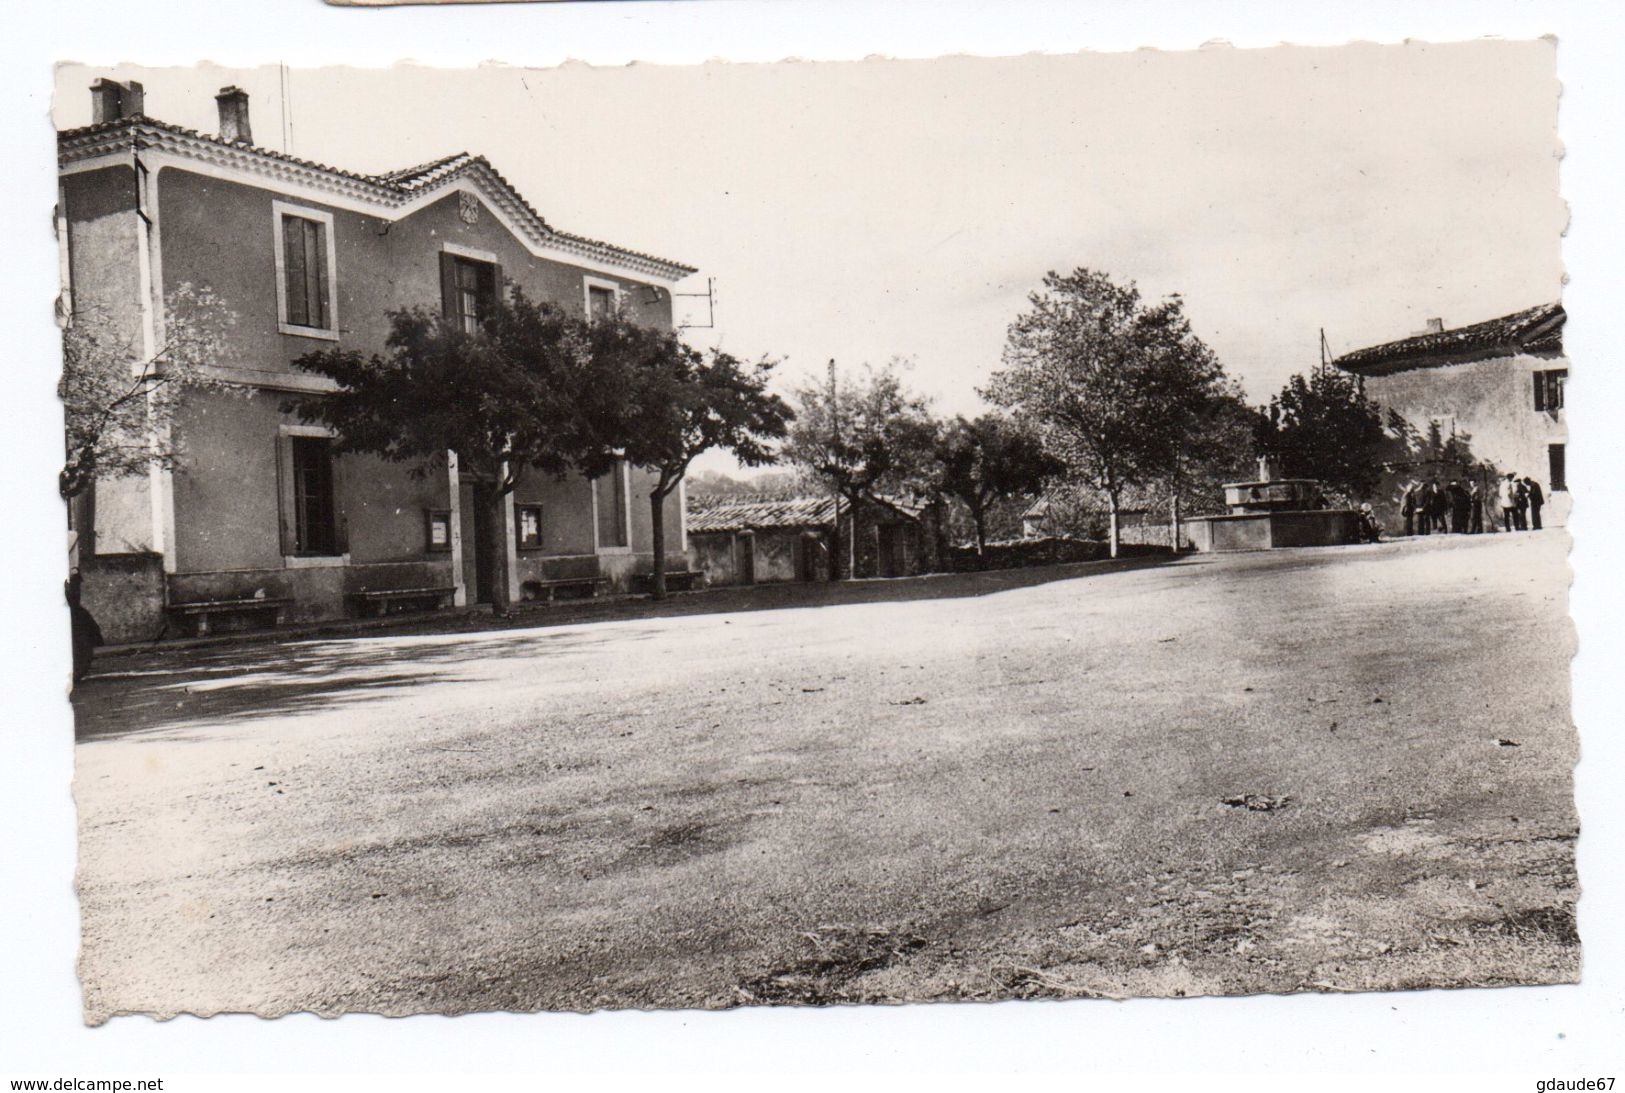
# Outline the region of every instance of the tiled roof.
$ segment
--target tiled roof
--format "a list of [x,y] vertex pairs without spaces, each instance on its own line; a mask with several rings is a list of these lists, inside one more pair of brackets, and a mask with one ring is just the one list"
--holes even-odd
[[1562,353],[1561,337],[1566,315],[1561,303],[1550,303],[1491,320],[1449,330],[1430,332],[1354,351],[1337,358],[1333,363],[1346,371],[1365,376],[1385,375],[1407,370],[1526,353]]
[[375,177],[406,189],[417,190],[452,173],[458,168],[475,158],[466,152],[459,152],[402,170],[391,172]]
[[835,506],[832,497],[812,498],[803,497],[780,500],[724,501],[687,514],[686,527],[689,533],[717,532],[772,528],[826,527],[834,522]]
[[469,173],[485,177],[503,191],[503,196],[536,240],[675,280],[696,272],[693,267],[553,228],[483,156],[461,152],[398,171],[374,175],[363,174],[296,157],[273,149],[248,145],[140,115],[58,132],[59,165],[65,164],[121,146],[139,148],[168,140],[179,143],[181,150],[204,150],[241,164],[244,156],[276,168],[279,177],[324,180],[345,194],[389,205],[401,205]]
[[[796,497],[784,499],[723,500],[710,503],[696,503],[686,515],[687,532],[713,532],[773,528],[829,527],[835,520],[835,502],[831,496],[817,497]],[[911,520],[919,518],[926,506],[895,497],[870,497],[863,503],[867,506],[879,505]],[[843,501],[841,510],[844,516],[847,505]]]

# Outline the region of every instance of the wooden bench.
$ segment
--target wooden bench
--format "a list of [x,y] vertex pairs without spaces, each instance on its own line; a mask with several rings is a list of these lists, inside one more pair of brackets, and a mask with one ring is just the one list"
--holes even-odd
[[560,590],[571,590],[579,592],[586,598],[594,598],[600,588],[610,583],[608,578],[596,576],[561,578],[545,580],[530,580],[522,582],[521,589],[524,594],[536,593],[532,601],[552,602]]
[[[682,592],[693,591],[703,579],[703,575],[700,571],[690,570],[668,571],[665,575],[666,590]],[[651,572],[637,575],[636,586],[641,592],[652,591],[654,576]]]
[[350,598],[355,601],[364,616],[380,617],[387,614],[392,604],[414,601],[433,601],[433,608],[438,609],[450,604],[455,594],[455,588],[451,586],[430,586],[413,588],[368,590],[352,593]]
[[289,598],[273,597],[256,597],[254,598],[228,599],[167,604],[165,609],[168,613],[179,616],[192,622],[196,637],[206,637],[210,632],[210,621],[216,615],[247,614],[270,612],[272,626],[281,625],[284,608],[293,601]]

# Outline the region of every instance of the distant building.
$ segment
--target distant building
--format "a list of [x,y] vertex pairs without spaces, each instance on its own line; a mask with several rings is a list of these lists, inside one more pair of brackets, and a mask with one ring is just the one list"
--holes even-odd
[[[687,526],[692,565],[713,585],[744,585],[779,582],[812,582],[832,579],[831,550],[849,550],[850,506],[841,503],[837,535],[836,503],[832,497],[799,497],[781,500],[729,500],[687,513]],[[859,507],[854,554],[853,577],[886,578],[912,575],[932,569],[933,547],[919,510],[898,501],[870,501]]]
[[[1405,421],[1413,438],[1413,466],[1394,465],[1396,479],[1427,476],[1452,477],[1471,473],[1489,479],[1489,467],[1537,480],[1548,498],[1544,515],[1547,525],[1563,525],[1570,507],[1566,469],[1567,431],[1564,410],[1568,362],[1561,343],[1566,314],[1560,304],[1551,303],[1464,327],[1446,329],[1441,320],[1433,319],[1423,333],[1351,352],[1334,360],[1337,367],[1361,378],[1367,397]],[[1390,509],[1383,514],[1385,524],[1397,516]]]
[[[491,485],[451,465],[421,478],[405,466],[333,451],[333,436],[282,409],[288,396],[332,390],[330,381],[292,367],[295,357],[329,346],[382,352],[392,310],[431,303],[455,321],[476,325],[509,280],[532,297],[593,314],[620,307],[645,324],[670,327],[673,284],[695,271],[685,265],[560,231],[545,220],[482,156],[459,153],[401,171],[370,175],[311,162],[252,143],[247,93],[228,87],[219,94],[220,133],[199,133],[145,116],[140,85],[101,80],[93,85],[94,124],[58,134],[62,262],[69,313],[91,306],[118,318],[138,354],[161,344],[164,299],[182,283],[210,289],[236,317],[227,359],[215,371],[234,391],[201,391],[181,408],[175,427],[184,457],[174,469],[99,481],[71,507],[84,599],[112,641],[152,638],[169,623],[206,624],[208,605],[260,600],[290,620],[325,619],[384,609],[391,594],[421,590],[421,604],[486,602],[499,571],[516,594],[568,580],[625,589],[653,565],[646,473],[624,465],[598,480],[529,475],[509,497],[502,541],[486,542],[474,514]],[[673,492],[666,520],[668,550],[679,565],[684,547],[681,496]]]

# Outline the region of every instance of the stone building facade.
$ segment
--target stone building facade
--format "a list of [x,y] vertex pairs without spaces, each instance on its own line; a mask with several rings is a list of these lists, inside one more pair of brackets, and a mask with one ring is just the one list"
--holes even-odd
[[[306,161],[252,144],[247,95],[232,87],[220,92],[220,133],[204,134],[146,117],[139,86],[96,81],[94,124],[59,134],[59,227],[67,313],[93,306],[125,328],[135,352],[150,358],[163,343],[164,301],[182,285],[209,290],[235,318],[227,351],[210,371],[223,386],[188,397],[173,422],[180,455],[174,468],[98,482],[72,505],[75,559],[84,580],[84,600],[111,641],[146,639],[174,630],[182,606],[254,598],[282,602],[288,621],[337,619],[365,609],[367,593],[424,589],[429,603],[472,604],[488,600],[496,566],[515,591],[561,578],[590,578],[619,589],[653,566],[647,473],[627,465],[596,481],[528,475],[507,500],[502,543],[481,543],[475,506],[488,484],[459,473],[455,458],[426,476],[371,457],[334,454],[331,435],[284,410],[288,397],[332,389],[329,381],[294,368],[297,356],[328,347],[382,351],[392,310],[425,304],[472,323],[510,281],[531,296],[588,312],[619,306],[651,326],[672,324],[672,289],[692,268],[555,229],[481,156],[461,153],[398,172],[371,176]],[[667,500],[667,551],[680,567],[686,547],[680,490]]]
[[847,553],[851,555],[851,573],[856,578],[887,578],[914,575],[939,568],[936,545],[924,513],[897,502],[873,500],[859,507],[854,535],[850,506],[842,502],[838,517],[834,499],[826,496],[768,500],[730,500],[688,513],[687,524],[692,563],[710,585],[745,585],[782,582],[818,582],[832,579],[831,550],[843,551],[834,569],[845,570]]
[[1561,341],[1566,315],[1560,304],[1553,303],[1451,330],[1435,319],[1422,334],[1357,350],[1334,360],[1337,367],[1361,378],[1366,396],[1403,422],[1405,436],[1390,465],[1390,476],[1378,504],[1380,517],[1390,529],[1403,523],[1397,512],[1397,493],[1408,479],[1476,477],[1491,485],[1494,475],[1509,472],[1538,481],[1547,500],[1543,521],[1551,527],[1565,524],[1571,504],[1566,458],[1567,428],[1564,409],[1569,365]]

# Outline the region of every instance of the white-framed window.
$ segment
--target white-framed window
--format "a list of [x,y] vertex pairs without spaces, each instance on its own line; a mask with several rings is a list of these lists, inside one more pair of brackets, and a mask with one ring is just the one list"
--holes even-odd
[[443,304],[446,317],[465,333],[476,333],[489,320],[502,295],[502,271],[496,255],[491,252],[447,242],[442,244],[440,256]]
[[623,459],[618,461],[609,473],[592,480],[594,520],[596,549],[601,552],[626,552],[630,550],[630,468],[627,462]]
[[332,213],[274,200],[273,205],[273,241],[275,260],[279,329],[281,333],[335,340],[339,337],[336,312],[336,258]]
[[614,315],[618,311],[620,304],[620,284],[615,281],[586,275],[583,279],[584,303],[585,313],[589,319],[594,321]]
[[347,525],[342,505],[341,462],[336,455],[334,434],[324,426],[292,425],[280,425],[277,440],[277,470],[279,498],[281,551],[289,568],[348,564]]

